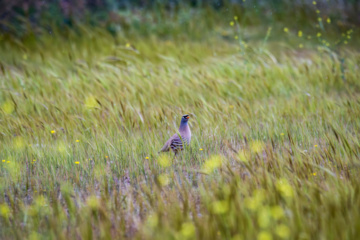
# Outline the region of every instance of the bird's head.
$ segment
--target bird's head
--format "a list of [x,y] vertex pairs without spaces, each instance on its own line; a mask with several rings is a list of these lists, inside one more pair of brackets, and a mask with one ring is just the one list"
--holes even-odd
[[184,123],[188,122],[188,121],[190,117],[189,115],[183,115],[181,119],[181,122]]

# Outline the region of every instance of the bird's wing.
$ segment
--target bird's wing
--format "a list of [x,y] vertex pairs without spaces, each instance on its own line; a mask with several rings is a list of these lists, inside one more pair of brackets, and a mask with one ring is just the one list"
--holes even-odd
[[173,150],[178,148],[181,146],[182,146],[182,142],[179,136],[177,135],[179,134],[174,134],[164,145],[160,151],[161,152],[166,152],[170,150],[170,146]]

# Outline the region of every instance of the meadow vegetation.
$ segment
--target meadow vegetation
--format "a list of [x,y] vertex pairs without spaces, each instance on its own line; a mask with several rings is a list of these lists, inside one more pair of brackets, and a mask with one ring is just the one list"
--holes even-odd
[[[102,28],[79,25],[76,29],[52,30],[51,34],[30,35],[21,39],[1,35],[0,56],[0,239],[8,239],[242,239],[357,239],[360,233],[360,136],[360,93],[359,70],[360,56],[355,28],[341,29],[325,17],[309,26],[295,28],[283,22],[243,27],[240,17],[231,15],[226,20],[209,23],[201,13],[198,22],[190,18],[185,24],[169,21],[165,24],[150,24],[145,27],[132,22],[126,33],[115,35]],[[174,159],[173,153],[157,154],[163,144],[177,130],[182,114],[191,114],[192,145]]]

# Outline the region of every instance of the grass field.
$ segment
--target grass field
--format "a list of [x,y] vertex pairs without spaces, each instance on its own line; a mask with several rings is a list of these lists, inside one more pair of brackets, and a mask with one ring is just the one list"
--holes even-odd
[[[340,45],[337,49],[325,46],[331,40],[316,41],[316,32],[312,34],[314,41],[305,41],[297,30],[280,27],[271,31],[265,27],[242,30],[239,36],[231,22],[224,30],[215,29],[204,39],[193,40],[181,37],[165,39],[152,36],[141,38],[114,37],[100,29],[82,29],[79,35],[71,31],[67,39],[54,35],[25,41],[2,39],[0,54],[0,116],[0,239],[7,239],[178,239],[256,239],[260,240],[283,239],[357,239],[360,233],[360,139],[359,135],[360,125],[360,55],[356,40],[352,39],[353,45]],[[173,153],[157,154],[163,144],[177,130],[182,114],[191,114],[190,125],[193,134],[191,146],[174,159]]]

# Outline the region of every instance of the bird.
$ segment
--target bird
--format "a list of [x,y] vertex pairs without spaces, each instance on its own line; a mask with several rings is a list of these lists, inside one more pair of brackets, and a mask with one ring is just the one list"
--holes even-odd
[[162,148],[159,153],[162,152],[167,152],[171,149],[175,154],[176,155],[179,151],[183,150],[185,145],[189,145],[191,140],[191,132],[188,123],[190,116],[188,115],[183,115],[181,119],[181,121],[179,129],[179,133],[174,134],[173,136],[169,138]]

